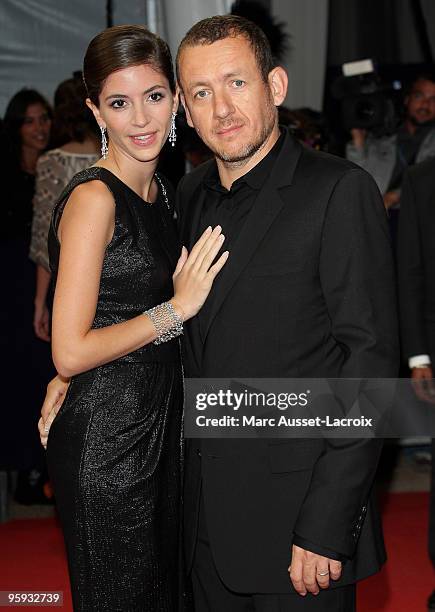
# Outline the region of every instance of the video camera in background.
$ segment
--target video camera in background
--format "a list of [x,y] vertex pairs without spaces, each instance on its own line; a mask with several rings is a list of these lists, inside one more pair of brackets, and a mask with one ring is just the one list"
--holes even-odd
[[343,75],[332,84],[331,91],[334,98],[341,101],[343,127],[348,130],[354,128],[365,129],[379,136],[394,133],[401,119],[400,109],[402,100],[401,93],[402,85],[400,81],[386,82],[382,80],[375,70],[372,59],[366,59],[359,61],[346,63],[342,65]]

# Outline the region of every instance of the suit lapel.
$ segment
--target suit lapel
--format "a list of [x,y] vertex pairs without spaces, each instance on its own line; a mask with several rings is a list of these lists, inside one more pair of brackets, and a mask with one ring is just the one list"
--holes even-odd
[[[201,180],[196,187],[183,204],[183,213],[180,225],[180,237],[181,243],[190,251],[199,237],[198,235],[201,213],[205,198],[205,194]],[[187,366],[186,372],[188,376],[199,376],[199,366],[202,354],[202,344],[198,318],[197,316],[187,322],[185,343],[186,351],[185,365]]]
[[231,250],[228,261],[216,279],[213,290],[215,295],[212,306],[203,327],[203,340],[204,344],[211,325],[218,312],[234,284],[251,259],[260,243],[285,204],[280,195],[279,188],[291,184],[294,172],[301,153],[301,146],[287,133],[280,153],[277,159],[272,173],[261,189],[246,220],[240,235]]
[[200,236],[198,234],[200,221],[201,211],[204,204],[205,196],[205,191],[201,188],[203,184],[200,184],[194,191],[192,195],[189,199],[188,207],[185,213],[182,225],[181,237],[184,245],[190,251]]

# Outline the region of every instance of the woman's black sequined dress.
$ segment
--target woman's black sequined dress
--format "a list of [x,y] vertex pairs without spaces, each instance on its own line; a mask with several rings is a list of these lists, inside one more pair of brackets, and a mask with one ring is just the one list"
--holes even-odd
[[[47,449],[49,471],[66,542],[74,609],[81,612],[101,611],[120,612],[171,612],[178,609],[180,497],[181,474],[182,376],[178,338],[161,345],[151,344],[107,364],[73,377],[67,396],[51,427]],[[93,328],[99,328],[127,320],[173,296],[172,277],[178,254],[177,240],[170,210],[160,185],[158,201],[149,205],[107,169],[94,167],[77,174],[64,192],[54,212],[49,237],[50,265],[55,276],[58,268],[59,248],[56,231],[65,204],[74,186],[92,180],[102,180],[113,194],[116,209],[114,236],[105,253],[97,308]]]

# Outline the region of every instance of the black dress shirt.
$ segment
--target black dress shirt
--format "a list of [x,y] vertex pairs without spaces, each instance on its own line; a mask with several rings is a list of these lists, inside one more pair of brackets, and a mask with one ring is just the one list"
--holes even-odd
[[[225,240],[222,250],[229,250],[231,255],[231,249],[240,234],[246,219],[262,186],[270,174],[280,151],[284,138],[283,133],[279,138],[268,154],[252,169],[234,182],[229,190],[222,186],[216,162],[213,164],[203,180],[203,189],[207,192],[200,218],[199,235],[209,226],[221,225]],[[203,324],[207,317],[214,300],[213,288],[198,316],[201,333]]]

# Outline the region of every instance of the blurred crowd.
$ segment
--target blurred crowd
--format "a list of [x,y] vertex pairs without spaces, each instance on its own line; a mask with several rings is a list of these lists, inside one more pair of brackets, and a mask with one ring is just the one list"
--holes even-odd
[[81,74],[77,73],[60,84],[55,92],[53,108],[39,92],[29,89],[23,89],[14,95],[7,106],[1,128],[2,159],[1,168],[2,199],[0,233],[0,251],[4,269],[3,297],[0,308],[2,324],[2,359],[4,410],[5,419],[0,444],[0,469],[17,472],[18,476],[15,485],[15,501],[25,504],[51,503],[51,493],[47,481],[44,454],[39,442],[36,427],[40,408],[47,383],[54,373],[50,349],[50,274],[47,249],[47,236],[53,205],[65,186],[78,171],[93,164],[99,158],[99,144],[95,122],[85,103],[85,92]]
[[[81,73],[77,72],[57,86],[52,106],[38,91],[30,89],[19,90],[9,102],[0,126],[0,149],[3,155],[0,171],[2,198],[0,232],[0,255],[3,266],[3,298],[0,303],[4,412],[0,443],[0,471],[16,474],[13,490],[16,502],[24,504],[53,503],[45,465],[44,452],[39,442],[37,423],[47,383],[54,374],[50,351],[51,278],[47,248],[47,237],[53,206],[65,187],[76,173],[96,162],[100,156],[100,138],[96,123],[85,103],[86,95]],[[435,358],[435,279],[431,267],[435,260],[435,70],[430,68],[417,74],[403,93],[396,122],[383,131],[347,124],[348,143],[342,148],[347,159],[361,166],[375,178],[389,215],[392,240],[396,256],[403,359],[403,375],[430,381],[433,377],[432,363]],[[179,136],[175,149],[166,145],[162,152],[159,169],[176,185],[184,174],[212,157],[212,153],[188,125],[181,109],[176,119]],[[309,108],[290,109],[283,106],[279,110],[281,124],[290,127],[295,137],[307,147],[336,154],[340,151],[328,117]],[[279,63],[288,42],[280,24],[275,25],[257,5],[258,15],[244,13],[246,2],[234,2],[233,12],[252,18],[265,28]],[[435,524],[432,529],[432,554],[435,561]],[[430,516],[435,517],[435,500]]]
[[[35,90],[24,89],[15,94],[8,104],[1,127],[2,151],[2,222],[0,228],[0,248],[5,271],[4,294],[0,309],[3,322],[2,348],[6,401],[8,408],[7,423],[0,446],[0,469],[19,470],[15,498],[22,503],[42,503],[50,501],[43,455],[38,441],[36,424],[46,384],[53,373],[50,354],[50,274],[46,241],[53,206],[63,189],[78,171],[93,164],[99,157],[99,137],[96,124],[85,102],[85,90],[80,72],[60,84],[55,92],[53,109],[45,98]],[[435,285],[429,273],[430,258],[435,256],[432,238],[435,228],[435,215],[430,207],[430,199],[435,190],[435,100],[435,72],[428,71],[417,75],[404,96],[401,118],[393,132],[381,135],[356,127],[350,129],[345,156],[372,174],[383,196],[390,218],[392,236],[398,261],[404,354],[407,364],[416,376],[432,378],[431,359],[435,345]],[[176,149],[165,147],[160,164],[161,170],[176,184],[185,173],[213,156],[187,122],[181,112],[177,118],[180,136]],[[306,146],[330,152],[332,139],[326,116],[309,108],[293,109],[280,107],[280,124],[290,126],[296,138]]]

